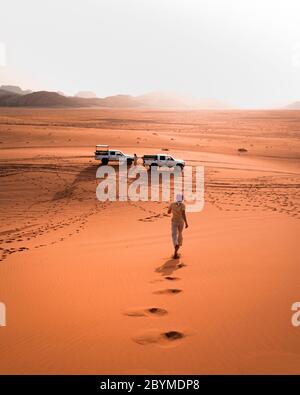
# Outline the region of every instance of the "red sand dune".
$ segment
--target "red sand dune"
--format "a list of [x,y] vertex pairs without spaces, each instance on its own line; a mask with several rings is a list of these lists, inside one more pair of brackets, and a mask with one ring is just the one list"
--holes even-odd
[[[0,301],[7,305],[7,327],[0,327],[0,373],[243,373],[300,373],[300,329],[291,325],[291,305],[300,299],[299,238],[300,154],[299,131],[300,111],[211,111],[61,110],[19,109],[0,109],[1,201],[1,224]],[[170,218],[166,214],[167,202],[100,202],[95,199],[97,165],[92,157],[96,143],[106,143],[130,153],[156,152],[166,147],[169,153],[182,158],[189,164],[205,166],[205,207],[202,212],[188,214],[189,228],[184,231],[184,243],[179,261],[171,258]],[[239,155],[238,148],[244,148],[248,151]]]

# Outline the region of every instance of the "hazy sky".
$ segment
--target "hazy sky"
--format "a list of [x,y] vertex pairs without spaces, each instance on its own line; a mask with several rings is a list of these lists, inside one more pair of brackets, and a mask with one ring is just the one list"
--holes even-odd
[[[136,95],[151,91],[159,91],[184,93],[199,98],[216,98],[242,107],[258,107],[282,105],[300,99],[300,0],[0,0],[0,84],[16,84],[29,89],[59,90],[71,95],[80,90],[91,90],[101,97],[120,93]],[[6,64],[3,56],[6,47]]]

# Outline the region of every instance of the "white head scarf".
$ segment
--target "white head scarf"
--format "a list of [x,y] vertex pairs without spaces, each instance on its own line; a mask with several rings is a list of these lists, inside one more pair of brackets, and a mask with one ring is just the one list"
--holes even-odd
[[181,203],[183,200],[183,194],[179,193],[176,195],[176,201],[177,203]]

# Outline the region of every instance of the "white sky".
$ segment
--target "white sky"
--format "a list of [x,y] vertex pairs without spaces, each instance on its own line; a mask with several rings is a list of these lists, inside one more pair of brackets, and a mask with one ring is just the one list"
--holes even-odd
[[101,97],[120,93],[137,95],[152,91],[169,91],[187,94],[199,98],[213,98],[223,100],[234,105],[246,107],[265,107],[287,104],[300,98],[300,0],[0,0],[0,48],[6,47],[6,66],[0,65],[0,84],[17,84],[24,88],[35,89],[59,90],[71,95],[80,90],[91,90]]

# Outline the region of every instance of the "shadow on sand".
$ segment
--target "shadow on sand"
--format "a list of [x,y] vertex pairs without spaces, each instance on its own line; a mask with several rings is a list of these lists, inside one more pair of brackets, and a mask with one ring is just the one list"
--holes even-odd
[[155,269],[155,272],[160,273],[164,276],[168,276],[172,275],[175,271],[185,266],[186,265],[182,263],[177,259],[169,259],[161,266]]

